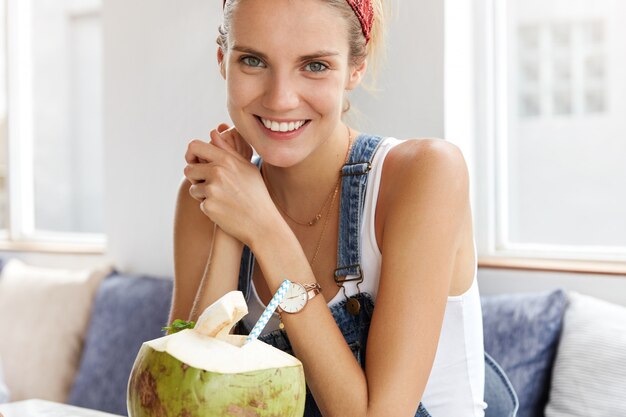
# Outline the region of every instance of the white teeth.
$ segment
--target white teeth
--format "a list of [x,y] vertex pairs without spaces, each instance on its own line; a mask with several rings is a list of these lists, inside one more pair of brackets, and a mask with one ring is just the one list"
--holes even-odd
[[293,131],[298,129],[303,126],[306,122],[305,120],[294,122],[280,122],[272,121],[267,119],[261,118],[262,122],[266,128],[276,132],[284,132]]

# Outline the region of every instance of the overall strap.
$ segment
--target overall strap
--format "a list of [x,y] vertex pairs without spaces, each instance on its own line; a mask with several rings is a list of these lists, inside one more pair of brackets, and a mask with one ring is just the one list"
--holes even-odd
[[[351,281],[363,281],[363,275],[360,263],[361,259],[360,231],[365,201],[365,195],[368,177],[373,157],[382,141],[382,137],[362,134],[355,139],[348,162],[342,169],[342,190],[340,204],[339,237],[338,245],[337,268],[334,275],[338,285]],[[357,278],[346,279],[346,275],[356,275]]]
[[[383,137],[363,134],[356,137],[351,149],[348,161],[342,168],[342,189],[339,213],[340,213],[337,267],[335,271],[335,282],[363,281],[361,265],[360,229],[364,206],[368,174],[371,169],[371,162]],[[248,246],[244,245],[240,266],[238,289],[242,291],[247,303],[250,296],[250,275],[252,264],[252,254]],[[252,161],[260,169],[262,162],[261,156],[255,156]],[[357,278],[346,279],[346,275],[357,275]]]

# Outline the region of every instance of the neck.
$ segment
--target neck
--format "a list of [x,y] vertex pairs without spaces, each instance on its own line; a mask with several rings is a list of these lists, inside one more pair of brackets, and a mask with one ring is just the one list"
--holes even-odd
[[[339,174],[346,158],[346,153],[348,149],[348,130],[343,124],[327,141],[322,144],[308,157],[298,164],[290,167],[278,167],[263,163],[263,169],[266,181],[271,188],[275,202],[293,217],[301,221],[308,221],[317,214],[329,195],[335,188],[339,178]],[[353,144],[357,133],[351,132],[352,142]],[[335,209],[338,205],[339,195],[335,203]]]

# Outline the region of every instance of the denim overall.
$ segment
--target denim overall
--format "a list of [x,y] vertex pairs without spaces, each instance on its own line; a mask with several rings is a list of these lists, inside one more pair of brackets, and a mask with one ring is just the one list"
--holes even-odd
[[[383,137],[360,134],[354,141],[348,161],[342,170],[342,190],[340,204],[340,213],[337,268],[335,272],[335,280],[339,282],[355,281],[359,284],[364,279],[360,266],[361,253],[360,240],[360,230],[364,206],[367,181],[372,159]],[[357,361],[365,370],[365,364],[367,340],[374,307],[374,303],[370,294],[366,292],[361,292],[351,297],[359,301],[361,308],[357,316],[350,315],[345,307],[347,300],[342,301],[330,307],[330,311]],[[505,374],[494,360],[485,353],[486,365],[485,401],[489,400],[486,417],[514,417],[517,410],[517,397]],[[248,247],[244,246],[240,268],[238,288],[242,292],[248,304],[251,293],[251,284],[254,261],[254,256]],[[260,340],[294,356],[286,330],[278,329],[258,337]],[[307,385],[304,417],[323,417]],[[420,402],[415,417],[432,417]],[[236,331],[241,334],[249,334],[250,330],[241,320]],[[258,156],[253,162],[260,168],[262,161]],[[357,278],[345,279],[348,274]]]

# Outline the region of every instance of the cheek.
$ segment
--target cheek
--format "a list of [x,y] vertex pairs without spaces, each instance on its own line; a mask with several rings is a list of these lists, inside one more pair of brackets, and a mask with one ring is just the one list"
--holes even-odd
[[240,107],[244,107],[252,101],[259,95],[259,82],[254,80],[254,77],[244,76],[239,73],[234,72],[228,75],[227,80],[227,93],[228,105],[233,109]]
[[[343,80],[338,77],[330,77],[326,79],[316,80],[301,79],[292,84],[296,94],[300,96],[301,105],[311,108],[316,112],[320,114],[336,114],[341,115],[344,103],[344,85]],[[253,103],[262,97],[264,92],[265,83],[272,81],[264,80],[259,76],[252,76],[236,71],[232,71],[228,74],[227,81],[227,93],[228,107],[232,117],[243,108]]]
[[320,113],[340,113],[343,107],[344,93],[343,84],[338,80],[328,79],[330,80],[319,81],[307,89],[307,98],[309,102],[313,104]]

